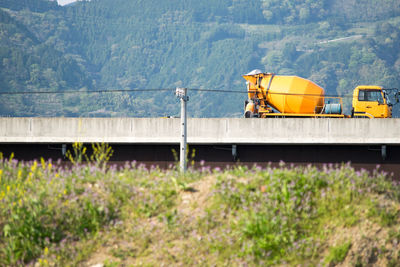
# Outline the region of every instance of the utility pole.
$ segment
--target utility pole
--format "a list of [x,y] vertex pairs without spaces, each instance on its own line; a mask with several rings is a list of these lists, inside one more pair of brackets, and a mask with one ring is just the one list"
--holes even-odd
[[187,171],[186,170],[186,160],[187,138],[187,123],[186,106],[186,102],[189,101],[189,97],[187,95],[187,88],[176,88],[176,93],[175,93],[178,98],[180,98],[181,104],[181,132],[180,153],[180,170],[183,172]]

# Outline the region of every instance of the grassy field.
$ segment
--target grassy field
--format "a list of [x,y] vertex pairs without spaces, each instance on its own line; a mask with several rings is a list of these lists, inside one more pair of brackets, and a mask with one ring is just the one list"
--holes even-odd
[[92,163],[82,164],[79,158],[71,168],[64,168],[55,163],[42,160],[26,163],[0,157],[0,266],[14,266],[28,264],[38,266],[91,266],[99,263],[105,266],[158,266],[162,265],[181,266],[201,265],[232,266],[275,266],[400,266],[400,185],[377,170],[370,174],[365,171],[355,171],[349,165],[327,166],[320,170],[313,167],[291,167],[282,163],[279,168],[264,166],[251,168],[239,167],[228,170],[210,169],[205,166],[199,170],[190,170],[184,176],[174,168],[163,170],[156,168],[147,169],[132,162],[120,167],[105,165],[104,159],[92,157]]

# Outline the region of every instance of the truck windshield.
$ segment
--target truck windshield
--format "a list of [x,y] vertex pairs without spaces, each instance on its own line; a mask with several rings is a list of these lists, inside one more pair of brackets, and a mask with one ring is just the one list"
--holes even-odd
[[382,92],[379,90],[361,90],[359,91],[358,100],[361,101],[376,101],[380,103],[384,103],[382,95]]

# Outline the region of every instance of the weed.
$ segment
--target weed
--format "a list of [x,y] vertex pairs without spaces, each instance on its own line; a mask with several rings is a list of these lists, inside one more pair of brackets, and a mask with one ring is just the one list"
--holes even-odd
[[135,257],[135,256],[137,253],[138,252],[134,249],[115,248],[114,250],[113,248],[111,252],[113,256],[122,260],[126,259],[128,257]]
[[177,216],[177,210],[175,209],[168,211],[163,214],[161,218],[162,219],[163,219],[166,225],[170,228],[171,228],[176,225],[178,219]]
[[368,216],[376,220],[383,226],[389,226],[393,225],[398,221],[399,217],[399,210],[394,207],[389,207],[381,204],[377,202],[372,202],[372,204],[368,212]]
[[386,241],[391,242],[393,242],[394,241],[396,245],[399,243],[400,243],[400,228],[390,229],[388,233],[388,240]]
[[92,143],[92,154],[89,156],[87,153],[87,149],[84,144],[79,142],[72,143],[72,151],[70,150],[66,151],[66,156],[70,161],[74,165],[80,164],[84,161],[92,163],[97,167],[101,167],[104,169],[106,164],[112,156],[113,152],[112,147],[105,143]]
[[[190,150],[189,145],[187,145],[186,148],[186,163],[193,168],[195,166],[195,162],[196,150],[194,149]],[[180,155],[178,155],[178,153],[175,149],[171,149],[175,163],[175,167],[178,168],[179,166]]]
[[67,149],[66,156],[70,161],[73,164],[78,164],[82,163],[83,160],[87,159],[87,154],[86,156],[87,148],[82,144],[84,143],[76,142],[72,144],[72,151],[68,150]]
[[329,264],[337,265],[338,264],[344,260],[351,246],[351,242],[344,242],[343,244],[336,246],[332,247],[329,249],[329,253],[325,260],[326,263]]
[[388,267],[396,267],[400,265],[400,260],[398,259],[393,258],[389,260],[387,266]]
[[121,263],[118,261],[106,260],[104,264],[104,267],[116,267],[121,266]]
[[177,178],[173,176],[172,175],[171,180],[173,183],[177,191],[188,191],[190,190],[188,184],[186,182],[179,178],[177,180]]
[[95,165],[103,168],[104,169],[106,164],[109,160],[111,157],[113,153],[112,147],[108,145],[110,144],[100,143],[96,143],[92,144],[93,153],[92,154],[90,157],[90,161],[95,163]]

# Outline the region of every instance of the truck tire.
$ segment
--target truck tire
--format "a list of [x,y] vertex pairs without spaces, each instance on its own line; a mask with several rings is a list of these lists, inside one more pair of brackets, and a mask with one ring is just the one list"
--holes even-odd
[[253,112],[249,111],[247,111],[246,113],[245,111],[244,117],[247,118],[253,118],[254,116]]

